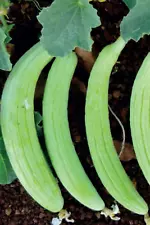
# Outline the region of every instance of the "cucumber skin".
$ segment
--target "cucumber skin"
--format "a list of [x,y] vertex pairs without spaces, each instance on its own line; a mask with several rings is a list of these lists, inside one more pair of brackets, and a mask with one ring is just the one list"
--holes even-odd
[[150,142],[149,140],[150,134],[150,102],[150,54],[149,52],[148,54],[145,58],[138,72],[134,82],[131,95],[130,108],[130,122],[131,134],[133,142],[134,149],[136,156],[137,160],[144,175],[148,183],[150,184]]
[[34,105],[33,103],[36,84],[41,71],[44,67],[52,58],[43,48],[40,43],[38,43],[22,56],[20,60],[17,62],[9,76],[5,85],[2,96],[1,109],[1,125],[4,141],[9,158],[13,168],[17,176],[22,184],[26,190],[40,205],[49,210],[53,212],[57,212],[61,210],[63,206],[64,202],[59,188],[57,183],[50,170],[42,152],[38,139],[35,126],[34,117]]
[[120,37],[116,42],[110,45],[105,47],[99,55],[94,65],[89,79],[88,86],[86,101],[85,118],[87,138],[90,151],[93,162],[98,175],[102,182],[105,187],[108,191],[114,198],[116,200],[126,208],[138,214],[145,215],[148,211],[148,207],[146,203],[136,190],[125,172],[122,166],[118,156],[114,147],[110,129],[109,117],[108,104],[108,92],[109,80],[113,66],[114,66],[121,52],[125,45],[124,40]]
[[104,209],[105,204],[98,194],[96,190],[90,181],[85,172],[80,162],[71,139],[70,130],[69,132],[68,115],[67,108],[69,92],[70,83],[77,63],[77,59],[74,53],[71,54],[63,58],[57,58],[51,68],[48,77],[46,85],[44,94],[43,107],[43,121],[45,137],[46,144],[50,158],[57,175],[64,186],[72,196],[76,199],[81,203],[89,208],[93,209],[98,211]]

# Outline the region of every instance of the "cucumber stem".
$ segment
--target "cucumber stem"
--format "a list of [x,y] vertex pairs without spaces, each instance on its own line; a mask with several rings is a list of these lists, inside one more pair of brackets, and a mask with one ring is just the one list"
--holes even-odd
[[114,209],[110,209],[106,207],[101,211],[101,215],[104,215],[106,219],[108,216],[111,220],[118,221],[120,220],[120,217],[116,216],[116,215],[120,213],[118,206],[117,207],[117,212],[114,211]]
[[150,225],[150,217],[148,213],[144,216],[144,220],[146,224],[146,225]]

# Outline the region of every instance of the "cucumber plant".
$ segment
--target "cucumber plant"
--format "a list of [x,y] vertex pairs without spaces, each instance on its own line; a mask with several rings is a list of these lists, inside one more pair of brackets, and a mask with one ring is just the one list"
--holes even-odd
[[[70,52],[77,46],[87,50],[91,50],[92,45],[93,41],[91,39],[90,33],[93,28],[101,25],[101,21],[96,12],[96,11],[89,2],[96,1],[94,0],[64,0],[62,5],[62,0],[54,0],[52,4],[48,7],[46,7],[41,10],[41,8],[36,0],[25,0],[28,1],[33,1],[36,7],[40,10],[40,14],[37,18],[42,25],[43,26],[41,38],[41,42],[43,46],[51,55],[58,56],[62,56],[66,55]],[[149,0],[138,1],[134,0],[123,0],[130,10],[128,16],[124,17],[121,23],[121,35],[127,43],[131,39],[137,40],[136,41],[143,37],[143,34],[150,34],[149,18],[150,20],[149,11],[150,4]],[[0,21],[6,24],[4,16],[7,15],[7,9],[9,8],[11,0],[0,1]],[[7,70],[11,70],[11,66],[9,64],[5,69],[2,62],[0,60],[0,69]],[[6,56],[6,50],[1,54],[5,55],[5,61],[10,62],[9,55]],[[101,3],[106,1],[103,0],[96,0]],[[4,45],[4,39],[0,45]],[[10,34],[5,32],[6,36]],[[0,30],[2,29],[0,26]],[[21,2],[21,0],[18,1]]]
[[[35,127],[33,102],[36,83],[41,71],[48,62],[55,56],[66,56],[63,58],[57,58],[49,73],[43,101],[44,131],[47,148],[54,168],[59,178],[68,191],[81,203],[94,210],[102,210],[104,207],[104,202],[100,197],[85,173],[77,156],[71,140],[67,118],[67,108],[68,94],[70,82],[77,63],[77,60],[74,53],[70,53],[77,46],[85,49],[90,50],[93,43],[90,36],[91,29],[101,24],[99,17],[96,14],[96,10],[90,5],[88,0],[64,0],[62,5],[62,0],[54,0],[51,6],[43,9],[38,17],[39,21],[43,27],[40,42],[33,47],[17,62],[9,76],[3,91],[1,112],[2,130],[5,146],[13,168],[17,176],[27,191],[37,202],[50,211],[56,212],[63,208],[63,199],[58,184],[46,162],[39,143]],[[92,70],[88,85],[88,89],[86,101],[86,112],[85,119],[88,142],[92,158],[97,172],[104,185],[112,196],[126,208],[136,213],[144,215],[148,210],[147,204],[137,192],[122,167],[113,145],[108,117],[108,87],[110,74],[113,67],[126,43],[131,39],[137,40],[145,34],[150,34],[150,26],[146,21],[142,27],[144,16],[149,20],[149,0],[138,1],[132,0],[124,0],[127,6],[131,9],[127,17],[124,18],[121,24],[121,37],[115,43],[104,48],[100,54]],[[149,56],[147,56],[139,72],[134,85],[131,100],[131,130],[136,153],[140,165],[146,178],[150,183],[149,172],[149,147],[148,139],[150,131],[149,128],[149,123],[145,124],[145,117],[149,120],[149,106],[147,96],[149,96],[148,83],[149,79],[146,70],[149,66]],[[10,40],[9,32],[12,27],[7,25],[7,11],[10,4],[9,0],[0,3],[0,69],[6,70],[10,71],[12,66],[6,49],[6,45]],[[5,170],[4,164],[0,164],[1,172]],[[136,112],[136,107],[137,101],[141,104]],[[141,91],[137,94],[140,83],[142,83]],[[65,75],[64,79],[61,75],[62,70]],[[137,126],[136,122],[137,117],[140,122]],[[61,91],[60,96],[56,91]],[[140,152],[143,146],[144,152]],[[128,25],[130,21],[131,26]]]

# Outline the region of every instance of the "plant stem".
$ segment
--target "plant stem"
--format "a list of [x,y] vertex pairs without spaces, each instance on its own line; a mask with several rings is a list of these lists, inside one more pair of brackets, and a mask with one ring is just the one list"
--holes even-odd
[[150,225],[150,219],[149,214],[147,214],[144,216],[144,220],[146,224],[146,225]]

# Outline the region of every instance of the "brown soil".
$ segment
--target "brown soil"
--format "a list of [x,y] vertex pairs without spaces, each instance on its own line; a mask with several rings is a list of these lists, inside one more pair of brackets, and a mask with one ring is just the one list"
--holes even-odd
[[[126,141],[132,144],[129,123],[129,108],[132,86],[137,72],[145,56],[150,49],[150,37],[146,36],[136,44],[132,41],[128,43],[119,60],[120,64],[115,67],[110,80],[110,85],[109,94],[111,107],[123,123],[126,131]],[[114,203],[114,199],[109,195],[97,176],[90,157],[86,139],[84,121],[84,112],[86,88],[89,74],[83,67],[82,61],[80,62],[77,69],[70,88],[69,109],[69,120],[72,138],[75,144],[76,150],[85,169],[93,183],[102,197],[105,201],[108,208]],[[15,181],[9,185],[0,186],[0,225],[46,225],[50,224],[53,217],[58,216],[45,210],[36,203],[25,191],[18,181]],[[24,3],[20,4],[15,1],[10,10],[10,19],[14,21],[15,27],[12,32],[12,42],[15,48],[12,55],[12,62],[15,63],[19,57],[35,43],[37,42],[41,27],[36,20],[36,16],[38,12],[33,3]],[[96,57],[98,53],[103,47],[112,42],[119,36],[119,25],[123,16],[127,14],[128,10],[124,3],[120,0],[109,0],[103,3],[93,3],[94,7],[98,10],[98,14],[101,15],[102,26],[92,30],[92,36],[94,40],[93,55]],[[83,206],[69,195],[66,190],[60,185],[65,201],[65,208],[72,213],[71,216],[75,221],[75,225],[123,225],[145,225],[143,217],[130,212],[119,205],[121,221],[116,222],[102,216],[99,218],[98,214]],[[150,195],[149,186],[143,176],[135,158],[128,162],[124,162],[123,166],[138,190],[149,205],[150,203]],[[114,140],[122,141],[122,136],[120,127],[112,115],[110,115],[110,120],[112,133]],[[7,72],[0,72],[0,91],[2,91],[4,83],[7,77]],[[35,108],[41,111],[41,92],[36,95]],[[50,1],[40,1],[41,6],[46,6]],[[45,79],[45,75],[43,80],[39,84],[43,90]],[[68,224],[64,221],[63,225]],[[43,143],[42,138],[40,143]]]

